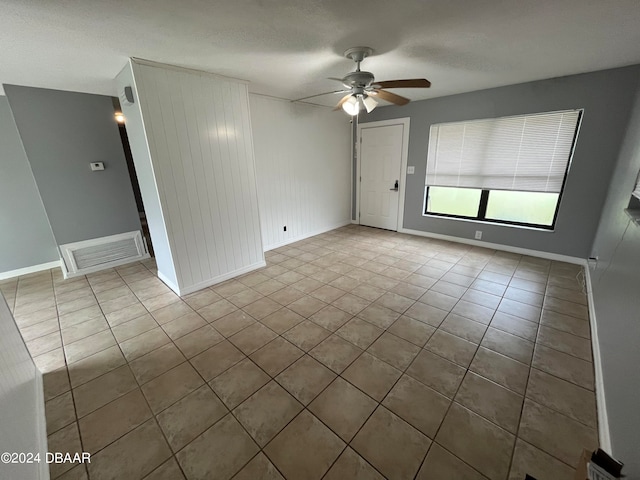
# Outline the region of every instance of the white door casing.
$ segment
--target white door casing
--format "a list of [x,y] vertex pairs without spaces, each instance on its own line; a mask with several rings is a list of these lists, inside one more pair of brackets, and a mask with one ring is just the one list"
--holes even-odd
[[[356,182],[359,219],[359,224],[396,231],[401,228],[404,206],[404,188],[408,146],[409,118],[385,121],[366,123],[358,126],[359,147],[358,152],[358,173],[360,182]],[[394,188],[397,180],[398,188]]]

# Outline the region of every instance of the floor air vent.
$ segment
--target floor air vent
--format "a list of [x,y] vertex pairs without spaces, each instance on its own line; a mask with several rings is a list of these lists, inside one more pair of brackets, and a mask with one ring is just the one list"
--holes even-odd
[[142,259],[148,256],[140,231],[136,231],[69,244],[61,245],[60,248],[67,271],[65,276],[75,276],[90,273]]

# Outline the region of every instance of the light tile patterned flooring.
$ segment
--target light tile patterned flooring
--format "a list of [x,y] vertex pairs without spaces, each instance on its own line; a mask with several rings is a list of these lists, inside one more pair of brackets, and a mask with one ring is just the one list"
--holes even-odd
[[267,253],[268,267],[180,299],[154,276],[153,260],[65,281],[56,270],[0,282],[28,347],[44,374],[49,451],[89,451],[94,455],[89,466],[51,465],[52,478],[71,479],[330,479],[523,479],[526,472],[540,479],[570,480],[582,449],[597,446],[596,413],[587,303],[574,265],[350,225]]

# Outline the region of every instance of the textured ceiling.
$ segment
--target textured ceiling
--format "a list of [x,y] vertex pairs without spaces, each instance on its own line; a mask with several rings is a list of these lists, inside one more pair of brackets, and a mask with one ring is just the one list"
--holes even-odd
[[[325,77],[341,77],[353,69],[353,63],[341,56],[346,47],[369,45],[377,53],[364,61],[362,69],[372,71],[378,80],[425,77],[434,83],[430,90],[393,90],[415,100],[552,77],[640,63],[640,0],[366,0],[179,0],[0,0],[0,82],[103,94],[115,94],[114,78],[130,56],[213,72],[250,81],[250,91],[286,98],[297,98],[341,87]],[[327,104],[338,100],[332,95],[313,100]]]

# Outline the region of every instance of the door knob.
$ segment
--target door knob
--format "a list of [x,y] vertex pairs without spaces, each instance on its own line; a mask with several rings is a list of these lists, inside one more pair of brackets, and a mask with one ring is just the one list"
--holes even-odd
[[398,191],[399,189],[399,182],[400,181],[396,180],[394,186],[394,188],[389,189],[393,191]]

